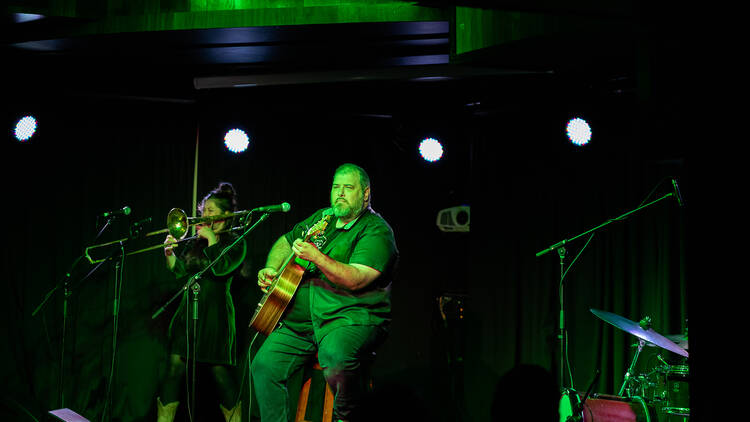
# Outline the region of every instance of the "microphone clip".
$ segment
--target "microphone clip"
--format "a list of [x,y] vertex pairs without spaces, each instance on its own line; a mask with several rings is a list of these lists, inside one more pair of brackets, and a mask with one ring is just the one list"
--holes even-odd
[[152,217],[147,218],[143,219],[132,224],[129,229],[130,239],[138,238],[142,238],[143,230],[146,224],[151,223]]

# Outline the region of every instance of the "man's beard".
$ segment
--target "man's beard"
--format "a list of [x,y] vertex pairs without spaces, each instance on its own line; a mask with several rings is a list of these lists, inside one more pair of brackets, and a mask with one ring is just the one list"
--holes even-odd
[[336,200],[332,206],[333,212],[335,217],[342,218],[351,218],[355,216],[362,208],[363,203],[363,199],[361,199],[352,204],[344,200],[340,201]]

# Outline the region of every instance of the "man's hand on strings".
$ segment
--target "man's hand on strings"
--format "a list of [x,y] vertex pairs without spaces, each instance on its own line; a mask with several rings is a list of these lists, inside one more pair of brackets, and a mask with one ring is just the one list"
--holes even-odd
[[261,269],[258,273],[258,285],[264,293],[268,292],[269,287],[278,273],[275,269],[268,267]]
[[309,242],[306,242],[301,239],[296,239],[292,245],[292,250],[295,254],[295,255],[301,259],[315,263],[317,263],[319,258],[322,254],[315,245]]

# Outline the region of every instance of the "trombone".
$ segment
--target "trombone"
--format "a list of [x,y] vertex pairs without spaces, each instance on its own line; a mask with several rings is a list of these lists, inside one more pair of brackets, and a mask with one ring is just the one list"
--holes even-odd
[[[186,213],[181,209],[177,208],[172,208],[167,216],[167,227],[163,229],[147,233],[142,237],[148,237],[169,232],[178,241],[172,242],[162,243],[151,246],[126,253],[125,255],[132,255],[168,246],[197,238],[198,236],[185,237],[188,231],[191,226],[225,220],[232,220],[236,217],[241,217],[239,226],[221,230],[215,233],[218,234],[232,231],[240,229],[248,223],[248,217],[254,211],[250,210],[239,211],[227,214],[205,217],[188,217]],[[109,258],[97,259],[91,257],[90,250],[101,248],[128,241],[129,237],[116,240],[92,246],[85,248],[84,255],[91,264],[102,262]]]

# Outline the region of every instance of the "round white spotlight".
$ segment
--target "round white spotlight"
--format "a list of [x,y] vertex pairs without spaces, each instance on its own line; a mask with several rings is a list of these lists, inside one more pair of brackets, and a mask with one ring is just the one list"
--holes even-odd
[[580,146],[586,145],[591,139],[592,133],[590,125],[583,119],[579,118],[572,118],[568,123],[566,129],[567,135],[569,140],[574,144]]
[[28,140],[35,134],[37,127],[37,120],[32,116],[25,116],[18,121],[16,125],[14,130],[14,134],[17,140],[24,142]]
[[239,129],[233,129],[228,131],[225,135],[224,140],[225,146],[231,151],[235,153],[239,153],[245,151],[249,144],[249,139],[246,133]]
[[443,148],[440,142],[433,138],[427,138],[422,140],[419,146],[419,152],[423,159],[430,162],[434,162],[438,160],[442,157],[443,153]]

